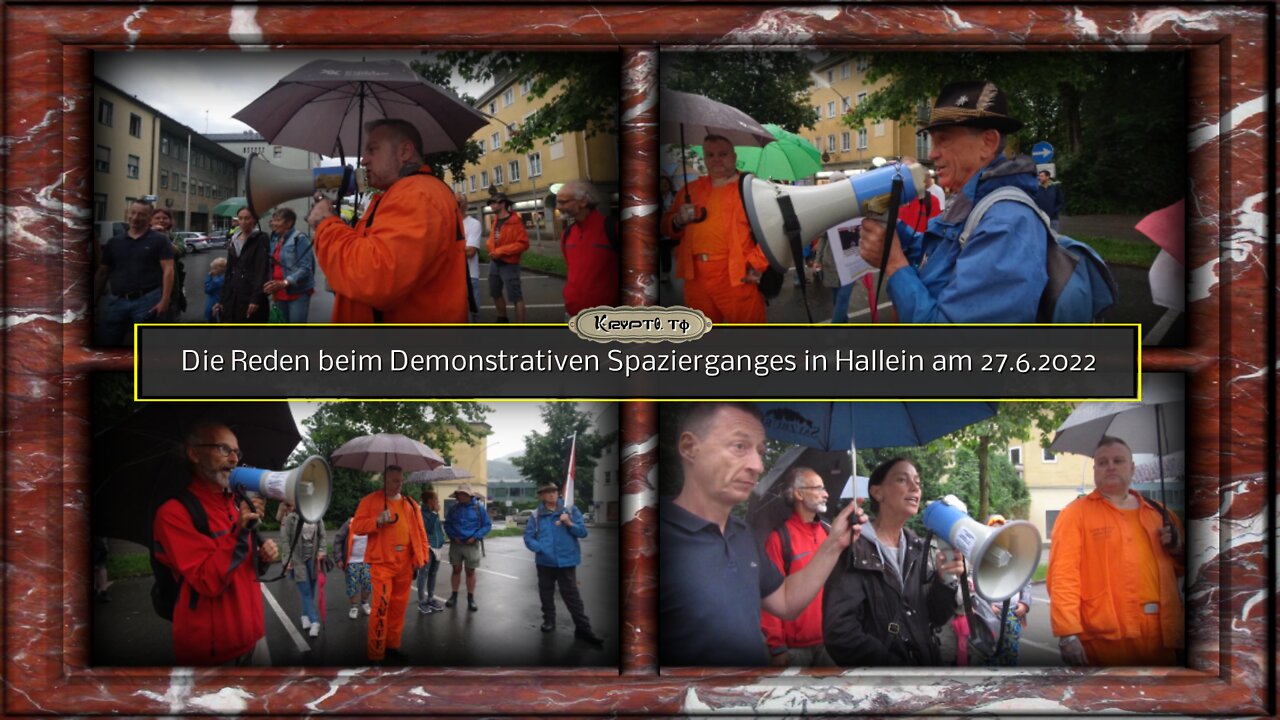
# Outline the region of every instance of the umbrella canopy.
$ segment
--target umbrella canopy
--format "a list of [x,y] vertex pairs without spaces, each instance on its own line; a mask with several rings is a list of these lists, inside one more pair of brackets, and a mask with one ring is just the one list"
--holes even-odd
[[92,443],[91,528],[92,535],[125,539],[149,546],[151,541],[151,522],[156,509],[191,480],[191,470],[181,451],[182,436],[197,420],[212,419],[225,423],[235,434],[243,454],[241,464],[270,469],[281,469],[302,438],[287,402],[255,403],[231,402],[202,402],[198,403],[146,403],[119,422],[95,432]]
[[660,132],[664,142],[700,146],[708,135],[718,135],[726,138],[735,146],[763,146],[775,140],[774,136],[759,123],[740,110],[703,96],[663,88],[661,93]]
[[247,207],[247,201],[246,197],[240,196],[236,196],[225,199],[219,203],[210,211],[212,215],[227,217],[235,217],[238,213],[240,209]]
[[1142,381],[1143,401],[1135,403],[1081,403],[1057,430],[1049,449],[1053,451],[1080,454],[1092,457],[1100,439],[1105,435],[1117,437],[1125,441],[1134,454],[1151,453],[1161,455],[1185,449],[1185,393],[1183,375],[1176,373],[1143,374]]
[[398,466],[407,473],[420,470],[431,470],[444,465],[443,458],[434,450],[422,443],[397,433],[380,433],[354,438],[337,449],[331,456],[332,463],[336,466],[367,472],[384,472],[386,468],[393,465]]
[[1185,451],[1179,451],[1168,455],[1151,459],[1136,465],[1133,479],[1133,483],[1145,483],[1158,482],[1165,478],[1176,478],[1185,476]]
[[[737,169],[766,179],[794,181],[813,176],[822,168],[821,153],[808,140],[775,124],[763,124],[764,128],[770,132],[776,139],[762,147],[749,145],[735,147],[737,158]],[[701,146],[694,150],[701,153]]]
[[397,60],[355,62],[318,59],[292,72],[233,116],[261,133],[270,143],[295,147],[330,156],[359,155],[364,122],[384,118],[403,119],[414,125],[422,135],[424,154],[459,149],[473,133],[487,124],[487,118],[449,91],[427,81],[406,64]]
[[471,478],[475,476],[467,470],[450,466],[443,466],[432,470],[416,471],[409,474],[405,480],[405,484],[423,484],[435,482],[443,482]]
[[847,450],[855,445],[860,448],[917,446],[994,415],[997,407],[995,403],[977,402],[880,402],[870,403],[837,402],[833,403],[757,403],[763,413],[766,435],[774,439],[829,451]]

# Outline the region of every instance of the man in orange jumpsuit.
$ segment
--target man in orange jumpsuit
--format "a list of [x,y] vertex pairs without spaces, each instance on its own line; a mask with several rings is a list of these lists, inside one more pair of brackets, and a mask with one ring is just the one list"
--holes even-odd
[[[1047,578],[1053,634],[1058,636],[1063,659],[1068,665],[1171,665],[1177,663],[1177,650],[1184,646],[1184,609],[1180,592],[1185,559],[1180,525],[1174,515],[1129,489],[1135,472],[1130,449],[1122,439],[1103,436],[1094,454],[1095,491],[1070,503],[1060,514],[1054,526]],[[1165,516],[1174,523],[1166,527]]]
[[389,656],[401,663],[406,659],[399,649],[410,593],[417,570],[430,561],[429,549],[420,509],[412,499],[400,493],[403,483],[403,469],[389,465],[384,474],[384,488],[365,496],[360,502],[350,528],[352,535],[367,535],[365,562],[369,565],[372,582],[372,612],[368,626],[367,652],[370,662],[381,662]]
[[490,295],[495,305],[498,322],[508,322],[506,311],[507,298],[515,307],[516,323],[523,323],[525,318],[525,308],[520,279],[520,257],[529,248],[529,240],[522,218],[512,211],[512,203],[508,197],[500,194],[491,198],[490,205],[494,212],[494,219],[487,245],[487,249],[490,257],[489,282]]
[[421,135],[413,125],[402,120],[382,119],[366,124],[367,138],[361,160],[367,171],[368,184],[380,191],[353,230],[336,216],[329,201],[319,196],[307,219],[314,232],[315,256],[336,296],[331,317],[332,323],[466,323],[468,318],[467,273],[462,219],[451,189],[423,163]]
[[684,305],[701,311],[714,323],[765,323],[765,303],[757,287],[762,273],[768,266],[768,260],[753,238],[738,190],[739,175],[736,168],[736,154],[730,140],[709,134],[702,145],[708,174],[688,184],[688,202],[684,192],[679,192],[675,203],[662,220],[662,230],[665,235],[680,240],[675,248],[678,276],[685,280]]

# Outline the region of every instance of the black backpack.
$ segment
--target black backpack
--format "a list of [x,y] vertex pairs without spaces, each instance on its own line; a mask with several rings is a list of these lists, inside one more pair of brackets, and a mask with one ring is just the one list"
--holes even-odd
[[[181,577],[175,577],[173,570],[156,558],[156,542],[153,537],[150,555],[150,561],[155,581],[151,590],[151,599],[154,610],[162,618],[172,622],[182,583]],[[185,488],[174,497],[187,511],[190,516],[195,529],[206,536],[214,537],[209,528],[207,514],[199,501],[189,490]],[[197,607],[198,596],[193,589],[190,594],[190,607],[193,611]]]
[[[778,536],[781,544],[781,554],[783,562],[783,575],[788,577],[791,573],[791,565],[794,558],[794,553],[791,546],[790,535],[784,523],[775,528],[773,532]],[[830,534],[830,526],[825,520],[819,520],[826,531]]]

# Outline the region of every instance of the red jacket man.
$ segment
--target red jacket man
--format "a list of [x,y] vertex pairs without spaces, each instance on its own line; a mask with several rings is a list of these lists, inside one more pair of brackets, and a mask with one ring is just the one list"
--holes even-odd
[[506,307],[507,299],[515,305],[516,323],[524,323],[525,307],[520,280],[520,257],[529,248],[529,239],[521,217],[512,211],[514,205],[506,195],[496,195],[489,200],[494,212],[494,219],[489,238],[486,245],[490,258],[489,286],[499,322],[507,322]]
[[572,316],[584,309],[601,305],[610,306],[619,304],[619,250],[615,243],[617,232],[610,233],[607,224],[612,222],[597,210],[599,201],[594,188],[583,180],[573,180],[563,185],[556,195],[556,204],[561,213],[573,221],[562,236],[561,247],[567,268],[567,277],[563,292],[566,314]]
[[[794,467],[777,482],[785,483],[785,497],[792,501],[793,511],[784,524],[770,534],[765,543],[765,553],[784,575],[791,575],[804,568],[814,558],[829,534],[817,514],[826,511],[827,494],[821,477],[808,467]],[[823,612],[822,591],[794,619],[784,621],[766,611],[761,612],[761,624],[773,664],[779,666],[831,666],[835,664],[826,651],[823,642]],[[784,548],[781,533],[787,534],[789,548]]]
[[153,540],[157,559],[172,570],[181,583],[173,618],[175,658],[180,666],[201,666],[227,664],[248,665],[255,645],[264,634],[263,602],[258,579],[258,563],[270,564],[278,558],[278,548],[272,539],[259,544],[248,525],[261,517],[264,501],[256,498],[253,507],[242,502],[238,507],[229,490],[229,477],[240,458],[236,436],[222,424],[204,423],[193,427],[185,439],[185,454],[192,466],[194,477],[186,488],[204,509],[210,535],[198,531],[188,509],[176,498],[160,506],[153,523]]

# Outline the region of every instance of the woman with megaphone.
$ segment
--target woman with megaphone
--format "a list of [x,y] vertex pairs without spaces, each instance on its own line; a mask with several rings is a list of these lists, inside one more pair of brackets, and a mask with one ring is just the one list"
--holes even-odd
[[841,666],[937,665],[942,662],[934,631],[949,621],[954,611],[955,578],[963,568],[963,560],[958,556],[947,562],[941,553],[931,560],[926,542],[906,526],[906,522],[920,511],[922,488],[918,467],[909,459],[897,457],[879,465],[870,475],[868,487],[870,509],[875,517],[845,553],[829,577],[823,593],[823,636],[828,653]]

